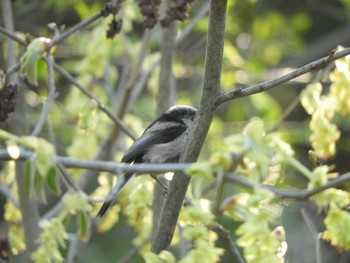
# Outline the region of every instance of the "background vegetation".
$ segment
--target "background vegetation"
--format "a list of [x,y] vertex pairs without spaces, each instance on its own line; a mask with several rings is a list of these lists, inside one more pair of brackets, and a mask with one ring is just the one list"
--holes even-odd
[[[220,38],[210,40],[208,24],[217,25],[215,16],[226,4],[224,0],[212,5],[212,20],[208,20],[209,1],[113,1],[109,4],[98,1],[49,1],[2,0],[0,30],[0,105],[1,113],[0,220],[0,255],[3,261],[22,262],[178,262],[259,262],[349,262],[350,237],[349,191],[349,86],[350,76],[348,50],[338,46],[350,46],[350,1],[318,0],[227,1],[223,59],[208,66],[211,52],[220,46]],[[186,170],[192,180],[185,199],[191,204],[182,208],[170,250],[158,254],[152,234],[161,218],[162,192],[147,175],[136,178],[121,193],[117,203],[101,221],[95,217],[103,199],[125,166],[114,163],[100,163],[96,161],[119,161],[124,151],[154,118],[173,104],[193,105],[205,114],[204,101],[209,102],[207,124],[211,124],[197,164]],[[211,97],[206,95],[214,82],[220,80],[220,94]],[[303,74],[287,75],[292,71],[322,57],[324,59],[304,68]],[[212,26],[212,36],[224,29]],[[221,70],[221,77],[209,75],[216,70]],[[178,171],[188,167],[181,165],[169,170]],[[285,74],[291,78],[277,82]],[[145,172],[157,167],[142,167]]]

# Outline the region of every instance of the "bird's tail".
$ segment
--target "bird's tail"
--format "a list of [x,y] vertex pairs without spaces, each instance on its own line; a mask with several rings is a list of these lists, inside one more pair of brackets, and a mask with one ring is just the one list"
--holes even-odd
[[120,191],[126,184],[131,178],[135,176],[135,173],[127,173],[122,176],[119,177],[116,184],[108,194],[106,200],[108,200],[104,202],[97,215],[97,217],[102,217],[106,212],[111,205],[115,203],[116,198]]

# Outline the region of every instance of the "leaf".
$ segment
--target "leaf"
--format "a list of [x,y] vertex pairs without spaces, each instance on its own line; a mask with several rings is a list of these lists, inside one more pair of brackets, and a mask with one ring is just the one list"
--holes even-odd
[[86,241],[89,239],[90,235],[90,221],[87,212],[83,211],[83,212],[78,213],[77,221],[78,225],[79,237],[80,235],[81,240]]
[[319,104],[320,99],[322,90],[322,84],[318,82],[316,83],[312,83],[306,86],[306,87],[301,93],[300,97],[301,103],[304,108],[309,115],[313,114],[317,108]]
[[264,124],[262,120],[258,118],[254,117],[256,118],[252,118],[249,122],[245,127],[243,133],[253,139],[257,141],[260,141],[263,136],[265,135]]
[[334,246],[340,249],[346,250],[350,249],[350,234],[349,236],[350,228],[350,215],[348,211],[344,211],[339,208],[335,207],[331,207],[324,221],[326,228],[325,232],[323,233],[322,238],[329,241]]
[[52,165],[53,160],[56,154],[54,146],[49,142],[42,138],[39,138],[31,136],[23,136],[18,139],[18,142],[34,150],[37,154],[35,161],[35,163],[39,173],[42,177],[46,177]]
[[68,194],[64,195],[63,199],[63,203],[64,203],[69,212],[74,214],[78,211],[91,211],[92,207],[88,202],[87,200],[77,193],[71,193],[73,194]]
[[24,180],[25,193],[26,193],[28,197],[34,197],[34,187],[35,169],[35,165],[33,165],[32,161],[28,161],[25,165]]
[[213,222],[214,218],[214,216],[211,212],[203,210],[201,207],[197,206],[191,206],[183,209],[182,213],[181,218],[183,221],[187,221],[193,223],[209,224]]
[[144,254],[144,258],[146,263],[175,263],[176,261],[176,259],[172,253],[166,250],[163,250],[157,255],[151,252],[147,252]]
[[47,45],[51,40],[47,38],[40,37],[33,40],[28,46],[25,53],[23,55],[20,60],[21,69],[20,70],[21,77],[26,77],[29,83],[30,83],[36,86],[38,85],[38,81],[37,72],[38,62],[41,57],[42,54],[46,51],[47,47]]
[[186,174],[187,174],[190,176],[198,176],[199,178],[212,179],[214,175],[213,172],[212,165],[208,162],[197,162],[199,163],[194,163],[191,167],[186,170]]
[[48,186],[54,193],[59,194],[61,193],[61,191],[57,174],[56,168],[53,166],[51,166],[47,174],[46,181]]
[[184,237],[185,237],[190,240],[203,239],[205,239],[208,235],[208,230],[205,226],[199,225],[197,226],[190,226],[185,229],[183,233]]
[[230,154],[225,152],[215,152],[217,153],[213,153],[210,157],[210,162],[215,166],[223,167],[225,171],[231,168],[232,166],[232,159]]
[[45,191],[45,181],[42,177],[37,174],[36,173],[34,180],[34,191],[36,199],[37,199],[42,202],[47,203]]

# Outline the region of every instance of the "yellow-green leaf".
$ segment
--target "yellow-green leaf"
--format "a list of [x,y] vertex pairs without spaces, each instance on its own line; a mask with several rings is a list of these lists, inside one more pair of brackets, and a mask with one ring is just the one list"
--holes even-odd
[[54,193],[59,194],[61,193],[61,191],[58,179],[56,168],[53,166],[51,166],[47,174],[46,181],[48,185],[48,186]]
[[90,222],[89,217],[87,213],[88,212],[83,211],[83,212],[78,213],[78,217],[77,218],[79,235],[82,240],[86,241],[89,239],[90,233]]
[[20,60],[21,70],[20,68],[20,73],[22,77],[26,77],[29,83],[30,83],[36,86],[38,85],[37,72],[38,62],[41,57],[41,56],[46,50],[46,46],[50,41],[50,39],[49,39],[41,37],[33,40],[28,46],[25,53],[23,55]]

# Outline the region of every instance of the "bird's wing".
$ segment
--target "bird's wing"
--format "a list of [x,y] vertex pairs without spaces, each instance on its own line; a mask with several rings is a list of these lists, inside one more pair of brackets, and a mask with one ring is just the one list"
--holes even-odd
[[134,143],[128,150],[123,157],[121,161],[124,162],[132,162],[137,157],[141,154],[143,154],[152,146],[156,144],[160,144],[169,142],[173,140],[182,134],[186,129],[185,125],[180,126],[179,125],[172,127],[166,127],[166,128],[153,131],[147,131],[137,140]]

